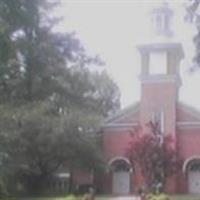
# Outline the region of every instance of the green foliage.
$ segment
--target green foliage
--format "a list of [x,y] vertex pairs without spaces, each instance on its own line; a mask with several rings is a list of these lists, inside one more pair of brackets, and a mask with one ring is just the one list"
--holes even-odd
[[163,193],[158,193],[160,194],[149,194],[147,197],[148,200],[170,200],[170,197],[167,195]]
[[182,168],[182,162],[180,158],[176,152],[176,142],[172,136],[173,135],[168,135],[162,138],[161,137],[160,133],[157,128],[159,127],[151,123],[147,126],[149,127],[149,133],[144,133],[142,129],[139,128],[133,135],[132,133],[132,139],[129,147],[127,153],[133,166],[136,166],[136,170],[140,171],[144,179],[144,184],[147,188],[149,190],[155,189],[159,184],[164,188],[167,178],[168,178],[179,173]]
[[195,55],[193,59],[194,64],[194,68],[199,67],[200,65],[200,16],[198,10],[199,10],[200,2],[199,0],[191,0],[189,5],[186,8],[187,12],[186,19],[195,24],[197,31],[197,32],[194,37],[193,40],[195,48]]
[[[4,198],[1,200],[66,200],[67,197],[45,197],[35,198],[27,197],[25,198]],[[174,195],[169,197],[171,198],[169,199],[176,200],[199,200],[199,196],[197,195]],[[111,198],[107,196],[98,196],[94,199],[101,200],[108,200]]]
[[[8,147],[7,152],[9,156],[6,160],[6,166],[13,166],[18,175],[18,179],[22,180],[27,189],[42,190],[47,179],[51,177],[59,168],[64,167],[68,169],[75,167],[79,168],[94,169],[97,163],[101,162],[101,155],[98,149],[95,132],[95,128],[98,128],[100,118],[94,114],[87,116],[82,111],[73,109],[72,111],[68,111],[68,113],[64,114],[55,115],[54,110],[52,113],[52,107],[47,103],[34,103],[34,104],[18,107],[12,114],[12,126],[9,134],[13,134],[11,138],[6,134],[4,138],[4,143]],[[1,117],[1,121],[5,121],[9,118],[5,115]]]
[[60,2],[57,0],[53,1],[39,0],[30,1],[18,0],[1,0],[0,5],[0,123],[0,169],[9,180],[9,184],[11,185],[10,192],[26,190],[33,193],[42,190],[46,180],[54,174],[59,168],[64,168],[70,171],[72,168],[96,169],[102,164],[102,158],[99,146],[99,136],[96,134],[101,123],[102,118],[113,112],[119,108],[119,91],[116,85],[108,76],[105,72],[97,73],[90,69],[90,65],[101,65],[102,63],[98,57],[93,57],[89,56],[74,33],[56,33],[52,31],[53,26],[57,23],[58,19],[50,18],[47,14]]
[[6,184],[1,176],[0,181],[0,197],[5,196],[7,195],[7,191]]

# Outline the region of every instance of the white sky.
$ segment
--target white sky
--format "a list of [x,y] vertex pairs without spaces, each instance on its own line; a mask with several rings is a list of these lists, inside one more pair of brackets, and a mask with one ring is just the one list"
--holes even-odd
[[[140,72],[140,58],[136,48],[137,44],[142,43],[143,39],[147,37],[148,33],[148,25],[147,27],[148,18],[147,11],[163,0],[62,0],[62,7],[57,11],[62,15],[64,15],[64,20],[58,29],[65,30],[75,30],[85,47],[90,53],[97,54],[106,62],[106,68],[108,72],[115,81],[119,87],[121,92],[121,102],[123,107],[133,103],[140,99],[140,83],[138,79],[138,76]],[[194,30],[192,26],[183,22],[184,12],[183,3],[189,0],[168,0],[175,13],[174,19],[175,21],[174,29],[179,39],[184,46],[185,58],[181,66],[181,76],[183,80],[183,84],[180,90],[180,100],[200,109],[200,92],[198,92],[200,80],[200,72],[195,72],[193,75],[188,72],[194,50],[192,43],[192,34]]]

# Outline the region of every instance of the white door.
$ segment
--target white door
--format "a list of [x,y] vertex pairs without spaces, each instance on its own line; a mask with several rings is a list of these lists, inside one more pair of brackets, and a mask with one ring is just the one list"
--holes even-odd
[[193,194],[200,194],[200,172],[198,171],[189,171],[188,176],[189,192]]
[[130,190],[130,176],[129,172],[124,171],[120,171],[118,172],[114,172],[113,174],[112,185],[113,189],[112,187],[112,192],[115,194],[129,194]]

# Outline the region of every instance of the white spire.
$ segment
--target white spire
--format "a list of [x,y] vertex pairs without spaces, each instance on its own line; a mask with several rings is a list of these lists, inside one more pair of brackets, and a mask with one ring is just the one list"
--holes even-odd
[[152,27],[154,34],[158,36],[170,37],[174,34],[173,33],[171,25],[172,21],[173,13],[172,9],[171,9],[166,1],[165,1],[160,5],[159,5],[152,10],[151,13],[151,19]]

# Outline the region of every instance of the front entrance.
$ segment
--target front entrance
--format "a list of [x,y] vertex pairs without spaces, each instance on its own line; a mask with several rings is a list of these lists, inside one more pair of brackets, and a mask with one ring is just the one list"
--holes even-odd
[[200,172],[198,171],[190,171],[188,175],[188,176],[189,192],[193,194],[200,194]]
[[200,160],[196,159],[190,161],[187,167],[189,168],[187,168],[188,176],[188,189],[189,193],[194,194],[200,194]]
[[[112,173],[112,192],[113,194],[122,195],[126,195],[130,193],[130,181],[131,183],[130,177],[132,169],[130,163],[127,159],[119,158],[112,161],[110,165],[111,165]],[[132,188],[132,185],[131,186]]]
[[120,171],[118,172],[114,172],[113,175],[113,184],[112,182],[113,188],[113,193],[116,194],[129,194],[130,190],[130,176],[129,172],[124,171]]

